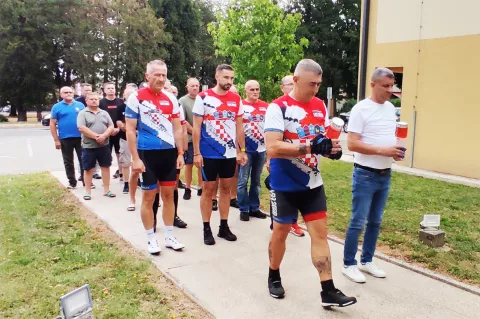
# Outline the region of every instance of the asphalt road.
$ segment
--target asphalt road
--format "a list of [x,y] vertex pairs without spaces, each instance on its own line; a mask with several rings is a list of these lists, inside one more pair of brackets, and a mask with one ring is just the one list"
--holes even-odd
[[0,128],[0,174],[16,174],[47,171],[58,171],[64,169],[63,162],[60,150],[56,150],[48,127],[34,127],[32,128]]

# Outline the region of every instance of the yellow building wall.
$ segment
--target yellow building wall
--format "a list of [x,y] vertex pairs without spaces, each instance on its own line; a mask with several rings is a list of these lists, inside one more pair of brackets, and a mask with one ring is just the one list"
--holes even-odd
[[[445,173],[480,179],[480,34],[443,37],[431,30],[428,37],[423,37],[420,28],[416,40],[396,42],[385,41],[389,25],[385,25],[385,14],[395,15],[395,6],[388,10],[388,5],[392,0],[371,0],[369,38],[367,64],[367,89],[366,96],[370,95],[369,79],[376,67],[403,67],[402,106],[401,120],[409,123],[410,151],[402,165]],[[433,10],[431,6],[425,6],[420,15],[434,21],[435,14],[424,10]],[[410,4],[410,16],[419,17],[419,13],[411,12],[412,7],[419,8],[415,0],[408,0]],[[377,23],[378,4],[383,1],[382,6],[381,24]],[[412,36],[411,24],[418,22],[405,21]],[[416,110],[415,133],[413,134],[413,115]],[[477,5],[477,0],[470,0],[473,5]],[[377,35],[383,40],[377,44]],[[480,20],[476,19],[478,25],[480,31]],[[467,33],[463,25],[462,34]],[[412,141],[415,145],[412,153]],[[440,32],[447,32],[445,27]],[[398,25],[392,28],[402,27]],[[422,20],[418,25],[422,25]]]

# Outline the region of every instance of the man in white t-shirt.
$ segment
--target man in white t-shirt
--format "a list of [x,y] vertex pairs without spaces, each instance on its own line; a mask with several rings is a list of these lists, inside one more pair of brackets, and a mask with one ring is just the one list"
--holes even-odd
[[[366,272],[375,277],[382,278],[386,277],[386,273],[375,265],[372,261],[383,215],[389,191],[391,175],[391,167],[393,160],[397,161],[403,159],[405,153],[401,146],[397,146],[395,137],[396,123],[395,108],[389,101],[394,83],[394,75],[391,70],[384,68],[377,68],[371,77],[372,96],[361,101],[353,107],[349,120],[348,131],[348,149],[354,152],[354,166],[352,188],[352,215],[346,235],[344,250],[344,266],[342,273],[355,282],[362,283],[366,281],[365,277],[359,270]],[[358,238],[366,223],[361,259],[358,267],[355,257],[358,246]]]

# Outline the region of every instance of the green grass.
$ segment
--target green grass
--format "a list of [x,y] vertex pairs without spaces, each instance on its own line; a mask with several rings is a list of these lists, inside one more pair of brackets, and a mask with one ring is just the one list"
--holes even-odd
[[158,285],[161,275],[148,261],[112,241],[107,241],[104,234],[92,229],[80,215],[78,202],[47,173],[20,176],[0,176],[0,318],[53,318],[59,314],[59,297],[87,283],[91,286],[94,303],[94,314],[96,318],[155,318],[188,317],[188,314],[177,314],[170,303],[171,296],[159,292]]
[[[386,207],[378,244],[380,250],[388,254],[407,261],[417,263],[432,270],[447,274],[465,282],[480,285],[480,189],[399,173],[393,173],[390,195]],[[321,160],[321,170],[328,199],[329,221],[329,232],[339,237],[344,238],[351,214],[351,178],[353,166],[349,163],[327,160]],[[423,214],[441,214],[441,227],[446,233],[446,241],[447,251],[435,250],[421,243],[418,237],[419,223],[423,218]],[[261,202],[264,209],[268,210],[269,194],[262,184],[261,195]],[[264,170],[262,178],[262,183],[268,173]],[[197,184],[195,175],[193,184]]]

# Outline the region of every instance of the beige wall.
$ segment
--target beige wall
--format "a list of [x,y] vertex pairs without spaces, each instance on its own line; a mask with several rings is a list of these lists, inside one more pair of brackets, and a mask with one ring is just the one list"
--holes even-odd
[[[479,129],[480,106],[480,28],[475,34],[450,37],[440,37],[438,35],[465,32],[465,28],[458,26],[459,17],[455,16],[455,11],[460,15],[466,13],[457,9],[450,12],[450,18],[437,33],[428,31],[429,38],[406,41],[387,41],[388,31],[392,30],[392,37],[398,40],[400,22],[395,20],[395,10],[385,10],[384,5],[394,1],[388,0],[372,0],[371,4],[367,74],[367,79],[376,67],[403,67],[402,120],[413,126],[413,112],[417,113],[413,155],[410,148],[410,155],[403,164],[419,168],[475,178],[480,178],[480,133]],[[421,15],[414,11],[410,11],[410,17],[428,17],[426,21],[436,21],[439,8],[431,5],[433,1],[444,5],[448,0],[424,0],[423,11]],[[469,9],[475,7],[480,1],[476,0],[451,1],[470,5]],[[419,23],[410,20],[403,23],[411,33],[411,24],[419,26],[423,20]],[[421,3],[421,0],[401,0],[394,3],[406,2],[411,3]],[[446,32],[448,24],[457,32]],[[377,15],[379,7],[382,8],[382,16]],[[367,96],[371,93],[367,84]],[[480,25],[480,20],[476,20],[477,26]],[[377,43],[378,37],[383,42]],[[409,134],[411,139],[414,134]]]

